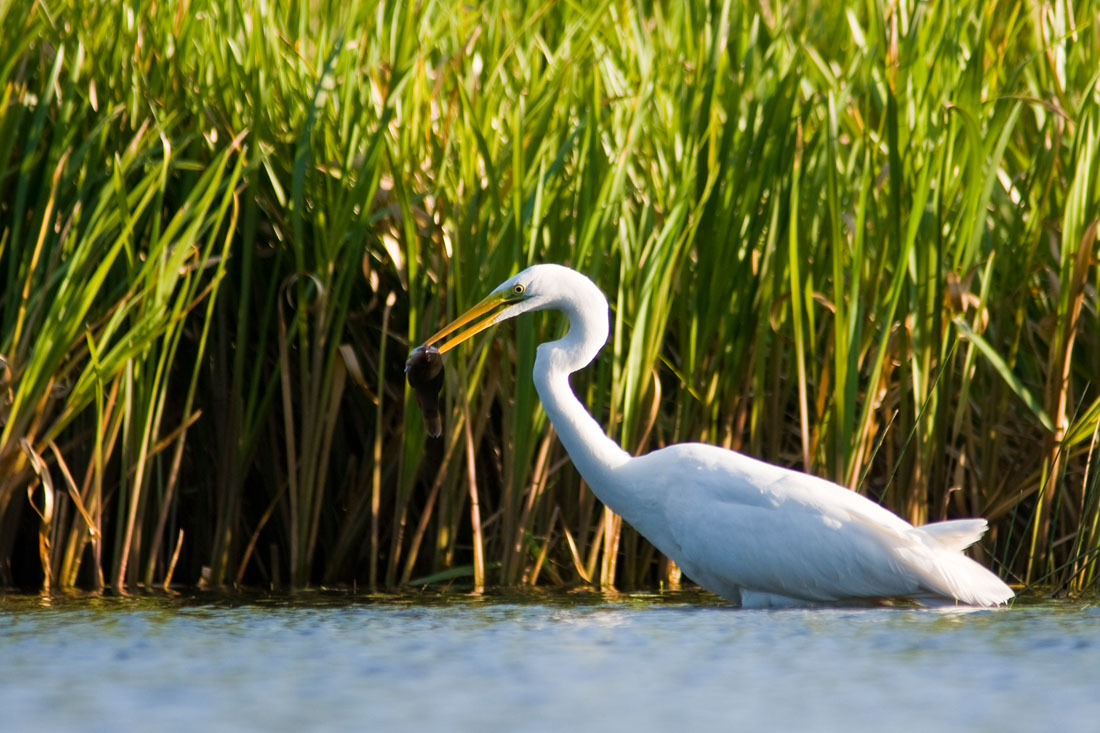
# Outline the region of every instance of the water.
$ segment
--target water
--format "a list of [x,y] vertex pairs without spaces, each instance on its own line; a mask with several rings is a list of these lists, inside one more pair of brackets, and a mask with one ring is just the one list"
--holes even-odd
[[838,729],[907,731],[1088,729],[1100,719],[1100,606],[1081,603],[1052,603],[970,612],[912,609],[743,611],[698,594],[603,596],[595,594],[521,597],[356,598],[320,593],[295,600],[233,597],[52,599],[0,596],[0,730],[274,730],[559,730]]

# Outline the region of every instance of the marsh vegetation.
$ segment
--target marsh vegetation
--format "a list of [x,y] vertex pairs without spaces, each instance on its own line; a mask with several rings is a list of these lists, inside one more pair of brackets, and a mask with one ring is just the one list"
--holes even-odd
[[1100,331],[1097,233],[1100,220],[1100,6],[1095,2],[861,2],[852,4],[555,2],[137,3],[0,1],[0,586],[127,589],[175,584],[287,586],[346,583],[374,589],[456,581],[471,585],[597,585],[633,589],[677,582],[676,572],[581,484],[548,426],[529,378],[536,343],[561,331],[553,316],[516,324],[514,340],[479,338],[447,355],[441,439],[428,440],[402,370],[411,347],[519,268],[538,261],[567,263],[596,279],[612,302],[612,341],[574,389],[631,453],[685,440],[709,441],[830,478],[872,497],[913,522],[984,515],[992,524],[981,559],[1010,582],[1073,591],[1096,587],[1100,544]]

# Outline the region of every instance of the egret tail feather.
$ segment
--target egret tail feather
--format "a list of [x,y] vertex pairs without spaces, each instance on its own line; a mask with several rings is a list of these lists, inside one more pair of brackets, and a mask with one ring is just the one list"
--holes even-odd
[[923,525],[916,528],[920,532],[934,540],[937,544],[946,549],[959,552],[969,547],[979,540],[989,528],[986,519],[960,519],[939,522]]

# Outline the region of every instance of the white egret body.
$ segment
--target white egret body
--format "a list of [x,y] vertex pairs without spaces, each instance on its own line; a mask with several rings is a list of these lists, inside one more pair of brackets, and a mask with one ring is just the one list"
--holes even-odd
[[703,587],[745,607],[866,603],[886,598],[911,598],[928,605],[958,604],[989,606],[1007,602],[1014,594],[996,575],[961,553],[987,530],[985,519],[953,520],[916,527],[868,499],[827,480],[759,461],[735,452],[704,444],[678,444],[635,458],[610,439],[573,393],[567,377],[591,362],[608,338],[608,304],[600,289],[586,276],[556,264],[530,267],[497,287],[487,298],[426,342],[432,345],[482,315],[489,316],[438,348],[442,353],[493,324],[528,311],[557,308],[569,318],[570,327],[564,338],[538,346],[533,378],[544,408],[576,468],[598,497]]

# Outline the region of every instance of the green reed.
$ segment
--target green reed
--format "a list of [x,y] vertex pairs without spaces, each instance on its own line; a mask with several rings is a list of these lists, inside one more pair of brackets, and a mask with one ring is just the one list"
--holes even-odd
[[592,275],[611,301],[612,338],[594,365],[572,378],[575,390],[630,452],[643,452],[676,441],[705,440],[828,477],[869,495],[914,522],[980,514],[994,525],[978,552],[1011,582],[1095,589],[1100,548],[1098,225],[1100,8],[1093,2],[865,2],[846,7],[733,3],[387,3],[104,3],[8,1],[0,13],[0,585],[107,586],[351,583],[375,589],[425,583],[651,586],[677,582],[679,573],[587,491],[558,446],[529,379],[536,343],[562,332],[558,316],[530,317],[478,338],[448,356],[444,438],[428,442],[401,370],[407,350],[527,263],[561,261]]

